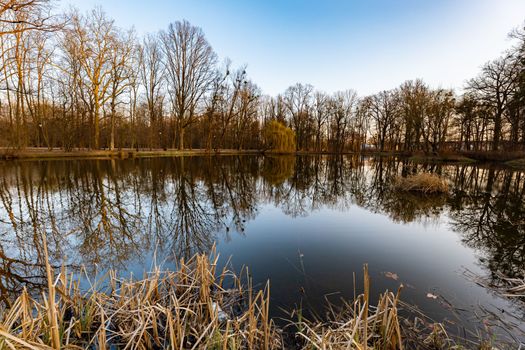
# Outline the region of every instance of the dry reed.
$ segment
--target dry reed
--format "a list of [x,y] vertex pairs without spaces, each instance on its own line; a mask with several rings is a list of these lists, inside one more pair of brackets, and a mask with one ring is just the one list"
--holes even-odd
[[397,190],[415,192],[419,192],[427,194],[445,193],[448,192],[448,185],[445,180],[444,180],[435,174],[425,173],[421,173],[419,174],[413,175],[406,177],[398,177],[394,182],[394,186]]
[[469,270],[465,270],[464,274],[469,279],[486,289],[492,291],[498,295],[513,301],[521,302],[525,304],[525,277],[520,277],[512,278],[504,275],[498,272],[496,274],[497,278],[492,280],[481,276]]
[[[216,274],[217,256],[196,255],[188,261],[181,260],[176,272],[155,270],[141,280],[120,280],[113,271],[108,274],[106,290],[102,291],[98,283],[93,285],[88,292],[81,292],[78,282],[63,268],[55,279],[52,267],[47,263],[48,277],[47,296],[43,295],[40,301],[31,297],[25,289],[9,309],[0,310],[0,349],[71,349],[90,348],[105,349],[110,348],[135,349],[167,348],[174,349],[273,349],[282,347],[280,334],[269,316],[269,284],[263,290],[255,291],[249,286],[245,288],[238,277],[226,268]],[[228,289],[223,286],[228,278],[234,288]]]
[[398,313],[398,305],[401,286],[395,294],[388,291],[380,295],[378,305],[370,306],[369,279],[367,264],[364,269],[364,293],[356,297],[352,303],[344,301],[342,306],[336,307],[329,304],[328,314],[325,320],[316,320],[310,321],[301,319],[297,324],[298,331],[296,336],[302,339],[302,349],[403,349],[403,342]]
[[[0,349],[228,349],[280,349],[293,347],[303,349],[404,349],[406,343],[416,341],[416,348],[453,348],[442,325],[436,323],[434,331],[425,335],[413,323],[410,328],[398,315],[401,288],[395,293],[387,291],[379,297],[377,306],[370,306],[370,285],[367,266],[364,271],[364,293],[351,302],[344,302],[342,308],[328,305],[329,315],[327,319],[309,321],[300,316],[294,324],[293,345],[284,342],[282,332],[269,316],[270,289],[268,284],[261,290],[255,291],[249,279],[245,281],[226,268],[216,272],[218,255],[197,254],[188,261],[181,260],[175,271],[162,271],[158,268],[139,280],[121,279],[111,270],[104,279],[91,284],[91,288],[83,292],[76,277],[63,267],[56,276],[50,264],[46,266],[48,279],[47,292],[40,297],[33,297],[25,289],[8,309],[0,310]],[[436,344],[450,345],[442,347],[436,347]]]

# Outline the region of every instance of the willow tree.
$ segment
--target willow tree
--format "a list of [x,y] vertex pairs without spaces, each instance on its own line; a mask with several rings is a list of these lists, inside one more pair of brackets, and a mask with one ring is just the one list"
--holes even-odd
[[264,127],[262,131],[265,148],[271,151],[276,152],[283,152],[290,153],[295,151],[296,147],[296,139],[294,131],[283,124],[275,120],[271,120]]
[[171,107],[177,123],[178,145],[179,149],[184,149],[184,133],[187,127],[196,122],[197,117],[196,110],[212,83],[215,76],[215,68],[217,57],[211,46],[206,39],[202,30],[198,27],[193,26],[187,21],[171,23],[166,31],[161,32],[161,39],[163,46],[167,76],[168,89],[171,101]]

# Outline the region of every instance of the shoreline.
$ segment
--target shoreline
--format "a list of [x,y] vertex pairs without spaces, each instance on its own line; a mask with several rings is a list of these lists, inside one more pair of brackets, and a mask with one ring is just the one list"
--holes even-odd
[[69,159],[116,159],[139,158],[168,157],[239,155],[288,155],[292,156],[305,155],[338,155],[345,156],[350,155],[380,157],[399,157],[413,162],[448,163],[493,163],[507,166],[516,169],[525,169],[525,152],[505,152],[501,151],[495,152],[490,151],[476,152],[471,151],[436,154],[425,154],[421,152],[387,151],[374,151],[368,150],[360,152],[351,151],[343,152],[313,151],[279,152],[251,149],[247,150],[225,149],[214,150],[198,149],[187,149],[183,150],[173,149],[132,149],[128,148],[115,150],[108,150],[76,149],[69,151],[58,149],[37,148],[35,147],[18,150],[0,148],[0,160],[46,160]]
[[62,159],[80,159],[84,158],[95,159],[116,159],[139,158],[162,157],[200,156],[231,155],[249,155],[262,154],[263,152],[259,150],[236,150],[226,149],[215,151],[216,150],[194,149],[181,150],[173,149],[151,149],[153,150],[145,149],[141,150],[131,149],[109,150],[102,150],[80,149],[68,151],[61,149],[56,149],[50,150],[46,148],[29,148],[22,150],[0,150],[0,160],[39,160]]

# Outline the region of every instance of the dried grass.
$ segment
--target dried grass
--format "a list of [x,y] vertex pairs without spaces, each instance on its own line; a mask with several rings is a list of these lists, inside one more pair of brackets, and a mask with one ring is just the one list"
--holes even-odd
[[520,159],[511,160],[506,162],[505,164],[513,168],[520,169],[520,170],[525,169],[525,158],[518,158]]
[[427,194],[446,193],[448,192],[448,185],[446,181],[435,174],[427,173],[422,173],[418,174],[405,177],[398,177],[394,182],[394,186],[397,190],[411,192],[418,192]]
[[297,336],[303,340],[302,349],[403,349],[403,342],[398,313],[398,305],[401,288],[395,294],[388,291],[381,295],[377,306],[369,306],[369,282],[368,269],[365,264],[364,271],[364,293],[358,296],[353,303],[344,302],[341,307],[330,307],[326,321],[314,320],[315,321],[302,320],[297,323],[298,330]]
[[[255,292],[249,285],[245,288],[238,277],[226,269],[216,275],[217,256],[196,255],[188,261],[181,260],[176,272],[161,271],[157,269],[141,280],[120,280],[113,271],[107,276],[108,288],[103,292],[97,283],[88,292],[81,292],[72,274],[68,274],[64,267],[55,279],[53,270],[48,263],[48,292],[39,300],[33,299],[25,289],[9,310],[0,310],[0,349],[73,349],[90,348],[105,349],[109,348],[136,349],[168,348],[175,349],[274,349],[282,347],[280,334],[269,316],[269,284],[262,290]],[[226,289],[223,285],[226,279],[233,281],[234,289]]]
[[525,277],[511,278],[500,273],[496,273],[496,279],[492,280],[481,276],[469,270],[465,270],[464,274],[467,278],[486,289],[489,290],[502,297],[525,304]]
[[[119,279],[115,272],[109,272],[105,278],[94,283],[88,291],[82,292],[77,279],[63,267],[56,277],[52,267],[47,263],[48,286],[47,292],[35,299],[25,289],[8,310],[0,310],[0,349],[241,349],[284,349],[292,345],[284,342],[282,332],[269,317],[270,288],[268,283],[263,290],[255,291],[248,278],[243,280],[228,269],[216,271],[218,256],[212,252],[211,256],[199,253],[187,261],[181,260],[175,272],[156,269],[140,280]],[[341,308],[328,305],[329,315],[323,320],[306,320],[297,312],[298,320],[293,322],[294,334],[293,349],[405,349],[407,344],[415,344],[414,348],[455,348],[442,325],[437,322],[430,334],[426,325],[423,330],[415,323],[408,323],[398,315],[401,288],[395,293],[387,291],[379,297],[378,306],[370,306],[370,285],[367,265],[364,270],[364,293],[356,297],[353,302],[344,302]]]

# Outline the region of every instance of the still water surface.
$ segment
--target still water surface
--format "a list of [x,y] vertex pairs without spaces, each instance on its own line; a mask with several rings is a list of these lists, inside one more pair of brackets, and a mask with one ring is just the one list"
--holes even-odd
[[[386,289],[395,290],[403,283],[403,300],[416,305],[431,318],[471,329],[484,322],[507,334],[498,318],[524,328],[524,307],[499,299],[464,276],[467,270],[493,280],[501,275],[521,276],[525,268],[525,173],[491,166],[414,164],[407,161],[381,158],[331,157],[290,157],[227,156],[221,157],[160,158],[125,160],[78,160],[11,162],[0,163],[0,294],[4,302],[25,285],[36,290],[43,280],[41,235],[46,232],[54,265],[64,261],[73,268],[83,265],[93,274],[116,268],[124,276],[140,276],[156,262],[166,269],[175,268],[175,260],[209,250],[215,245],[223,265],[229,257],[236,271],[246,264],[257,286],[271,280],[272,312],[275,317],[284,316],[280,310],[300,306],[321,313],[326,299],[350,298],[361,289],[362,265],[368,263],[371,279],[371,292],[375,297]],[[435,172],[446,178],[451,188],[449,195],[425,196],[397,192],[391,186],[393,178],[423,171]],[[439,299],[428,298],[429,292]]]

